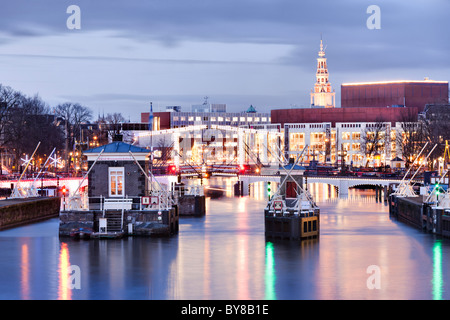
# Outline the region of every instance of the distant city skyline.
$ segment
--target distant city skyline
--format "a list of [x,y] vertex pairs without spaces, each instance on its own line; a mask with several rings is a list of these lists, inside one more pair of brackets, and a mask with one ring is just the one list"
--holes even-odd
[[[198,0],[132,1],[79,0],[75,2],[43,0],[36,2],[21,0],[2,3],[0,15],[0,83],[29,95],[39,94],[51,107],[67,101],[80,103],[90,108],[94,115],[121,112],[128,121],[140,121],[140,112],[147,112],[152,101],[155,112],[164,110],[166,106],[180,105],[183,111],[189,111],[192,105],[203,103],[205,95],[209,97],[209,103],[225,103],[229,112],[245,111],[252,104],[258,112],[268,112],[272,109],[309,106],[311,90],[315,82],[316,65],[321,35],[326,49],[330,83],[336,91],[336,107],[340,107],[340,85],[347,82],[394,80],[449,80],[450,69],[448,33],[450,23],[446,16],[450,10],[450,3],[444,0],[399,2],[385,1],[372,2],[352,0],[315,2],[287,0],[205,1]],[[381,29],[367,29],[368,8],[372,3],[380,7]],[[67,28],[67,8],[74,4],[80,8],[80,30]]]

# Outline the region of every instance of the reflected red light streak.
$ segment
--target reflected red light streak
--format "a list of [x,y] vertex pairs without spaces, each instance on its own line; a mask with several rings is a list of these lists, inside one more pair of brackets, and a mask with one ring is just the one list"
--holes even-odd
[[69,259],[70,259],[69,252],[67,245],[67,243],[62,243],[61,246],[59,260],[59,279],[58,296],[58,300],[71,300],[72,297],[71,290],[69,287],[69,275],[68,273],[70,264]]
[[29,253],[27,244],[23,244],[21,248],[21,291],[22,299],[26,300],[30,299],[30,282],[29,284],[30,278]]

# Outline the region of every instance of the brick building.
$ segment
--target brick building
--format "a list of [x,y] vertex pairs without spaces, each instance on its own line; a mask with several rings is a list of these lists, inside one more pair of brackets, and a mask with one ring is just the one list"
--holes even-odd
[[422,81],[397,81],[375,82],[345,83],[341,85],[341,108],[362,108],[385,107],[393,107],[397,106],[411,108],[416,108],[421,112],[424,108],[426,104],[439,104],[448,102],[448,91],[449,89],[447,81],[435,81],[426,79]]
[[117,198],[136,197],[136,202],[139,203],[138,197],[145,196],[148,189],[146,178],[132,156],[128,153],[131,151],[142,168],[148,169],[148,158],[150,150],[127,144],[121,141],[115,141],[109,144],[90,149],[84,152],[87,157],[88,165],[91,169],[88,176],[89,185],[88,188],[88,193],[90,204],[90,208],[97,207],[101,197],[110,198]]

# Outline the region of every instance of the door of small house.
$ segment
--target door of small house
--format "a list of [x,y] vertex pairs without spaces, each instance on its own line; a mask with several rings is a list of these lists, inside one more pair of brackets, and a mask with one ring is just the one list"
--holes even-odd
[[286,184],[286,198],[296,198],[297,196],[297,191],[296,193],[297,186],[295,182],[293,181],[287,181]]

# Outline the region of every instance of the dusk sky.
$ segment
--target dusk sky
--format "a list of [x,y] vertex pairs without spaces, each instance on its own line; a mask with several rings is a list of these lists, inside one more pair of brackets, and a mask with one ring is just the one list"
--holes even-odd
[[[92,109],[95,118],[100,113],[120,112],[131,121],[140,121],[140,113],[148,111],[151,100],[156,112],[170,105],[180,105],[183,111],[189,111],[192,104],[201,104],[205,95],[211,103],[225,103],[229,112],[245,111],[251,104],[259,111],[268,113],[271,109],[309,106],[310,100],[309,94],[314,85],[316,62],[321,34],[325,45],[331,84],[336,91],[336,105],[340,107],[340,85],[346,82],[390,80],[421,80],[425,77],[435,80],[449,81],[450,69],[450,43],[448,33],[450,29],[450,0],[375,1],[355,0],[324,1],[272,0],[74,0],[22,0],[12,1],[0,0],[0,83],[30,95],[38,94],[51,106],[68,101],[80,103]],[[81,10],[81,30],[68,30],[66,22],[71,15],[65,12],[70,5],[77,5]],[[381,11],[381,29],[369,29],[365,23],[371,15],[365,11],[371,5],[378,5]]]

